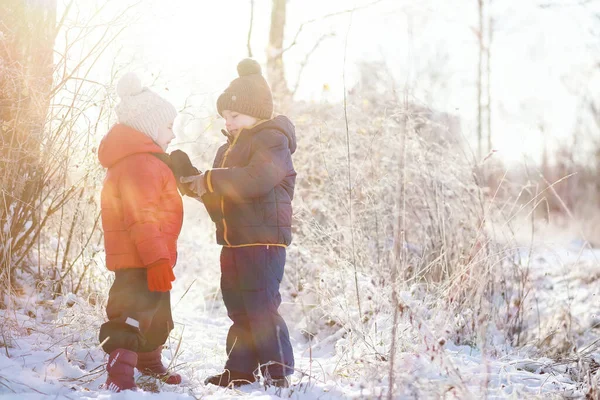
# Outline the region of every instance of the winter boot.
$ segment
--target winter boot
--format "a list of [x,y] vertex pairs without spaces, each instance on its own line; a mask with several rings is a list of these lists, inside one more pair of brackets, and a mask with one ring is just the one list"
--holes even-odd
[[105,385],[106,389],[110,390],[114,392],[119,392],[125,390],[136,390],[137,388],[134,378],[134,370],[138,357],[135,352],[123,349],[116,349],[109,354],[109,359],[106,368],[108,375]]
[[211,384],[224,387],[230,387],[228,386],[238,387],[243,385],[250,384],[256,381],[256,377],[252,374],[244,373],[233,371],[226,370],[220,374],[209,377],[205,380],[205,384]]
[[173,372],[169,372],[166,367],[162,363],[161,358],[162,346],[160,346],[152,352],[141,352],[137,353],[138,357],[137,368],[142,375],[151,376],[162,381],[167,384],[175,385],[180,384],[182,380],[181,375]]

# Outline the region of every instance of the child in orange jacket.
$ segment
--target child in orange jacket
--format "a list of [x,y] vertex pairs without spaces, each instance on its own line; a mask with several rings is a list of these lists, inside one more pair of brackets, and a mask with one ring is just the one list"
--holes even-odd
[[168,384],[181,383],[181,376],[167,371],[161,361],[161,349],[173,327],[170,300],[171,282],[175,280],[173,269],[177,259],[177,240],[182,226],[183,206],[174,175],[164,159],[167,146],[174,137],[172,126],[177,113],[173,105],[143,86],[138,77],[130,73],[122,77],[116,88],[121,100],[115,109],[119,121],[103,138],[98,151],[99,162],[107,169],[101,195],[101,208],[107,268],[115,273],[106,308],[108,321],[101,326],[99,336],[103,349],[109,354],[106,387],[112,391],[135,390],[134,368],[145,374],[159,377]]

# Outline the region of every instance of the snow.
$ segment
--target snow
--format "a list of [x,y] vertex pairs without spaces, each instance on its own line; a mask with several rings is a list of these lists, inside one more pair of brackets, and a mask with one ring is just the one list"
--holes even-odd
[[[393,317],[385,312],[377,312],[383,293],[363,293],[363,308],[373,310],[369,323],[363,326],[338,322],[354,319],[352,286],[348,285],[347,299],[331,298],[328,304],[319,303],[321,297],[300,293],[293,297],[284,279],[282,313],[289,325],[297,363],[292,387],[287,389],[266,388],[257,383],[232,390],[202,384],[207,376],[220,372],[226,358],[224,347],[229,321],[218,290],[219,275],[218,266],[219,246],[215,245],[210,221],[198,203],[186,200],[186,215],[172,299],[175,328],[163,352],[163,361],[184,377],[181,386],[167,386],[136,374],[138,384],[148,390],[115,394],[100,388],[106,378],[104,367],[107,358],[98,345],[98,328],[105,318],[102,304],[92,304],[85,298],[71,294],[51,300],[42,292],[30,286],[11,308],[0,310],[0,398],[9,400],[58,398],[71,399],[219,399],[236,398],[273,399],[277,398],[320,399],[374,398],[387,396],[389,388],[389,349]],[[521,264],[530,272],[530,305],[537,305],[524,313],[524,343],[518,346],[508,343],[499,328],[491,324],[473,340],[457,344],[437,328],[440,320],[457,327],[468,323],[470,310],[451,317],[427,305],[424,287],[416,285],[399,295],[406,308],[398,322],[399,341],[395,360],[394,389],[395,398],[483,398],[494,399],[583,397],[586,389],[576,377],[578,363],[598,362],[595,325],[600,321],[600,307],[595,306],[595,280],[600,274],[600,250],[589,250],[582,241],[555,243],[538,241],[534,246],[520,246]],[[550,344],[573,343],[569,356],[553,358],[539,349],[544,338]],[[331,306],[327,313],[332,321],[319,320],[306,311],[323,310]],[[360,287],[368,288],[368,282],[360,276]],[[290,259],[287,273],[289,278],[294,261]],[[339,304],[337,312],[330,304]]]

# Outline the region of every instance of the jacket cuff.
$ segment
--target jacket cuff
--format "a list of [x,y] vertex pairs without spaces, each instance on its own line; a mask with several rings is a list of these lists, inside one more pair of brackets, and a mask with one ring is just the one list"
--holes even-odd
[[164,266],[172,267],[170,261],[170,260],[162,258],[146,266],[146,269],[150,269],[155,267]]

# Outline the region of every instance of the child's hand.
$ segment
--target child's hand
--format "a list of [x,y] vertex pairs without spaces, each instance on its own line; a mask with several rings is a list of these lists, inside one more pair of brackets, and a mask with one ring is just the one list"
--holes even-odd
[[169,156],[171,163],[171,168],[174,174],[178,178],[184,176],[189,176],[198,174],[201,172],[193,166],[188,155],[181,150],[174,150]]
[[189,176],[180,178],[180,182],[183,183],[189,184],[189,189],[196,194],[197,197],[200,197],[206,193],[206,189],[205,178],[203,173],[197,175]]
[[168,260],[162,259],[155,262],[147,267],[147,281],[149,290],[153,292],[166,292],[170,291],[172,287],[171,282],[175,280],[172,268]]

